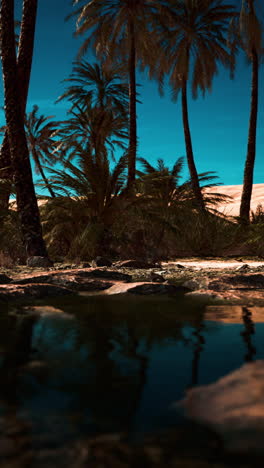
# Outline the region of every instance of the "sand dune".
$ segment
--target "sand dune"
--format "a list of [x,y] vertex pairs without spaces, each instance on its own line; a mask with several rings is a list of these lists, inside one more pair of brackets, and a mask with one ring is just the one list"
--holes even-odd
[[[218,205],[217,210],[224,213],[228,216],[238,216],[239,214],[240,202],[242,190],[242,185],[225,185],[221,186],[215,186],[207,189],[206,192],[209,193],[218,193],[226,195],[233,198],[229,201]],[[251,202],[251,210],[255,211],[258,205],[262,204],[264,209],[264,183],[262,184],[254,184]],[[39,207],[40,206],[45,203],[45,200],[38,200]],[[15,208],[14,199],[12,199],[13,204],[13,208]]]
[[[227,195],[233,198],[231,201],[227,203],[220,204],[216,207],[219,211],[224,213],[229,216],[238,216],[239,214],[240,202],[242,190],[242,185],[224,185],[222,186],[218,186],[207,189],[207,193],[219,193]],[[264,183],[262,184],[254,184],[253,189],[251,203],[251,210],[255,212],[257,205],[262,204],[264,209]]]

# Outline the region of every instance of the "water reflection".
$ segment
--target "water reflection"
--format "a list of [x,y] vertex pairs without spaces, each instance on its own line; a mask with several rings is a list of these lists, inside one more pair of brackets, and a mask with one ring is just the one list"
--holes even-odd
[[190,387],[194,386],[198,384],[199,376],[199,369],[200,357],[205,345],[205,339],[202,333],[204,329],[204,324],[202,320],[196,326],[192,334],[194,336],[195,340],[193,351],[192,367],[191,380]]
[[141,432],[155,430],[180,422],[179,413],[169,411],[171,403],[183,397],[187,387],[211,382],[240,366],[243,362],[264,357],[264,310],[260,308],[240,307],[203,307],[173,299],[132,298],[128,303],[123,299],[94,297],[80,299],[79,305],[60,302],[67,315],[50,314],[39,318],[22,316],[1,318],[0,345],[2,359],[0,369],[0,415],[12,414],[20,421],[29,421],[31,442],[32,446],[37,447],[48,444],[58,445],[68,440],[73,440],[85,434],[113,431],[129,433],[130,438]]
[[255,327],[254,323],[252,319],[252,313],[249,307],[243,306],[242,309],[242,319],[244,324],[245,330],[241,331],[241,335],[245,343],[247,352],[246,353],[244,357],[245,361],[248,362],[252,362],[257,352],[255,347],[252,342],[252,337],[255,333]]

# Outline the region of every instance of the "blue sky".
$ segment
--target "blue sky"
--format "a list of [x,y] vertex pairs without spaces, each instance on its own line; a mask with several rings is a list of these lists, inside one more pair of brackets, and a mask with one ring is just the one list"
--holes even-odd
[[[226,184],[241,184],[243,180],[243,173],[247,142],[248,123],[250,106],[250,89],[251,71],[243,56],[239,56],[234,81],[229,80],[228,72],[220,69],[214,80],[212,92],[206,94],[205,98],[200,97],[194,101],[189,95],[189,111],[194,153],[198,172],[216,171],[220,182]],[[75,19],[65,22],[65,17],[72,11],[71,0],[39,0],[39,4],[33,65],[28,104],[29,111],[35,103],[39,106],[41,114],[52,115],[57,119],[65,119],[68,102],[61,102],[55,105],[55,101],[66,87],[62,80],[69,76],[82,39],[73,37]],[[162,99],[159,95],[156,83],[148,80],[146,75],[138,74],[138,82],[142,85],[140,89],[140,99],[143,103],[138,105],[138,131],[139,141],[138,154],[153,163],[159,158],[163,158],[171,166],[179,156],[185,156],[185,149],[182,124],[180,99],[174,104],[170,98],[169,88]],[[264,183],[264,114],[263,110],[264,98],[263,75],[264,66],[260,70],[260,87],[257,150],[254,183]],[[22,0],[15,0],[17,19],[20,15]],[[0,125],[4,124],[4,114],[0,112]],[[3,91],[1,87],[0,99],[3,103]],[[187,168],[183,174],[187,177]],[[91,60],[95,60],[90,56],[86,56]]]

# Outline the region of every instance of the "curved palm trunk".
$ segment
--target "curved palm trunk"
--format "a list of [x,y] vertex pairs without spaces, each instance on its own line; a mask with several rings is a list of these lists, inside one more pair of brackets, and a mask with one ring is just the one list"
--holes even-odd
[[197,207],[201,212],[206,212],[203,198],[201,190],[199,183],[199,180],[194,160],[192,145],[191,135],[190,131],[188,114],[187,91],[187,80],[185,79],[182,86],[182,114],[184,131],[187,160],[191,181],[191,184],[195,199]]
[[[18,83],[20,95],[20,103],[22,115],[24,116],[25,112],[29,85],[33,53],[37,6],[37,0],[24,0],[23,5],[23,10],[19,44],[17,62]],[[0,179],[6,182],[7,190],[4,196],[0,200],[0,207],[6,209],[8,208],[10,194],[10,190],[8,190],[9,181],[11,181],[13,176],[12,169],[10,149],[7,130],[3,140],[0,153]]]
[[47,179],[41,164],[38,156],[35,150],[32,151],[32,152],[35,163],[41,176],[41,177],[45,184],[52,198],[55,198],[56,196],[49,183]]
[[257,115],[258,113],[258,83],[259,65],[259,61],[258,54],[255,48],[252,51],[252,73],[251,96],[251,105],[249,127],[247,151],[247,155],[246,160],[244,171],[244,177],[242,194],[240,208],[240,224],[248,224],[250,220],[250,206],[252,191],[254,166],[255,162],[256,148]]
[[[28,256],[47,256],[45,244],[43,240],[38,207],[34,188],[25,132],[24,125],[24,116],[21,111],[20,102],[19,77],[17,70],[14,30],[14,0],[2,0],[1,7],[2,46],[1,50],[2,66],[3,70],[5,114],[8,134],[16,193],[17,207],[19,215],[23,240]],[[33,0],[24,0],[24,3],[30,5]]]
[[136,58],[135,41],[135,37],[134,26],[132,22],[129,25],[130,48],[129,57],[129,118],[129,145],[128,156],[129,154],[128,163],[128,173],[127,188],[130,189],[135,179],[136,158],[137,142],[137,133],[136,110]]

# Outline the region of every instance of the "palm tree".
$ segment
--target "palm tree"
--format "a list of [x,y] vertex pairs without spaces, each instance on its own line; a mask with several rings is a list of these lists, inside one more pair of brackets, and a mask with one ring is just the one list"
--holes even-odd
[[57,135],[60,139],[58,142],[58,153],[66,155],[71,159],[80,157],[82,162],[85,154],[85,158],[94,157],[107,160],[109,154],[114,160],[115,149],[118,148],[125,150],[126,146],[125,142],[127,138],[127,121],[121,116],[115,114],[111,109],[96,107],[92,107],[87,104],[84,110],[76,105],[70,114],[70,118],[66,121],[61,123],[61,127]]
[[197,206],[200,210],[205,211],[205,206],[199,183],[198,175],[195,163],[189,122],[187,92],[188,85],[191,81],[192,96],[196,99],[199,88],[204,96],[206,90],[211,90],[213,77],[217,72],[218,63],[227,68],[232,67],[232,55],[228,52],[226,42],[226,33],[228,29],[230,19],[234,16],[234,8],[230,5],[224,4],[219,0],[167,0],[171,7],[168,25],[168,30],[162,38],[163,58],[158,66],[152,73],[158,76],[161,82],[165,73],[169,72],[169,81],[173,92],[172,96],[175,101],[181,91],[182,113],[187,159],[193,192],[195,196]]
[[[125,174],[127,163],[126,155],[121,157],[111,171],[108,161],[103,158],[99,160],[94,153],[88,159],[84,150],[83,155],[79,154],[78,166],[67,159],[63,161],[64,170],[50,169],[51,175],[49,182],[55,189],[63,195],[50,200],[43,210],[44,225],[46,230],[48,243],[52,248],[52,243],[60,242],[62,236],[68,247],[68,256],[87,256],[91,257],[99,253],[104,253],[109,250],[109,243],[110,229],[117,216],[124,207],[121,195],[125,185]],[[65,226],[72,226],[68,232],[72,236],[65,238],[66,231]]]
[[95,50],[98,57],[104,60],[106,65],[114,63],[125,63],[129,79],[129,133],[128,166],[128,177],[127,186],[130,190],[135,178],[137,139],[136,102],[136,67],[139,62],[145,64],[154,60],[153,50],[157,50],[157,38],[153,32],[159,23],[162,2],[151,2],[148,0],[113,0],[109,3],[104,0],[95,0],[91,2],[86,0],[73,0],[73,5],[84,4],[76,10],[72,15],[78,15],[76,34],[81,35],[88,32],[88,36],[85,40],[79,54],[84,54],[91,45]]
[[137,171],[138,178],[137,182],[139,197],[137,197],[137,203],[140,207],[143,215],[143,219],[147,220],[148,229],[154,221],[155,245],[152,246],[152,250],[157,252],[161,246],[165,235],[167,231],[174,230],[180,218],[184,218],[192,207],[192,202],[193,196],[189,183],[180,184],[180,180],[184,162],[183,158],[179,158],[175,163],[171,169],[167,168],[162,159],[158,159],[156,167],[152,165],[144,158],[138,158],[144,171]]
[[[28,149],[24,127],[24,113],[20,112],[23,107],[17,104],[25,100],[26,95],[25,88],[27,88],[28,82],[24,76],[19,76],[16,60],[14,25],[14,0],[3,0],[1,3],[1,54],[3,71],[5,112],[7,128],[16,193],[17,207],[20,219],[22,236],[28,256],[42,256],[47,257],[46,247],[42,237],[42,233],[37,202],[33,182]],[[24,15],[27,11],[27,19],[23,14],[23,19],[28,24],[35,19],[35,14],[36,0],[24,0],[23,7]],[[22,20],[21,31],[21,42],[25,29]],[[27,65],[31,63],[27,56],[26,51],[24,51]],[[30,76],[30,70],[27,70],[26,76]],[[31,50],[27,52],[31,57]],[[33,26],[30,30],[34,30]]]
[[35,104],[32,111],[26,115],[25,122],[26,133],[29,152],[35,164],[35,171],[40,174],[43,181],[51,196],[52,197],[56,197],[54,192],[49,184],[43,168],[43,164],[54,165],[57,161],[54,151],[57,143],[54,139],[54,134],[56,131],[57,122],[51,121],[47,121],[52,118],[51,116],[37,115],[39,107]]
[[242,0],[242,6],[240,18],[240,43],[247,56],[251,63],[252,68],[251,91],[251,103],[249,124],[247,150],[246,163],[245,161],[243,187],[240,208],[240,222],[243,223],[248,224],[250,220],[250,205],[252,192],[254,167],[256,151],[256,136],[257,126],[258,106],[259,68],[261,55],[263,52],[262,27],[260,22],[256,14],[254,6],[254,0]]
[[118,65],[106,68],[96,63],[91,64],[84,60],[74,62],[73,71],[69,78],[63,81],[73,83],[68,88],[57,100],[57,103],[63,99],[68,99],[72,104],[70,111],[76,106],[84,110],[87,106],[107,109],[112,110],[116,113],[122,115],[127,119],[128,109],[128,89],[127,84],[123,82],[123,68]]
[[[21,23],[18,47],[17,66],[18,82],[20,97],[20,103],[22,115],[24,115],[25,111],[29,84],[33,52],[37,7],[37,0],[25,0],[23,4],[22,22]],[[3,195],[0,200],[0,208],[8,209],[8,205],[12,182],[11,182],[13,175],[9,142],[8,133],[6,130],[3,140],[0,152],[0,177],[2,184],[6,187]],[[19,23],[15,20],[15,30],[17,30]],[[17,32],[15,35],[15,41],[17,45]]]
[[[47,208],[43,214],[46,224],[48,236],[51,243],[56,235],[49,235],[49,232],[63,231],[58,224],[54,225],[54,216],[58,209],[67,212],[66,218],[68,223],[74,223],[74,235],[71,246],[68,237],[64,243],[70,247],[69,255],[73,255],[77,250],[79,254],[91,256],[98,248],[101,253],[106,248],[110,233],[110,229],[116,217],[124,205],[120,196],[125,188],[125,175],[127,163],[126,155],[122,156],[112,169],[109,162],[109,156],[113,155],[116,145],[123,147],[123,139],[127,138],[127,133],[124,127],[124,119],[114,115],[111,110],[94,107],[82,110],[76,107],[71,112],[71,118],[63,124],[58,135],[62,138],[62,142],[58,144],[58,153],[64,169],[50,169],[51,176],[48,183],[62,196],[50,201]],[[79,215],[70,221],[69,214],[78,212],[79,205]],[[66,211],[63,205],[67,206]],[[61,222],[65,224],[65,219]]]

